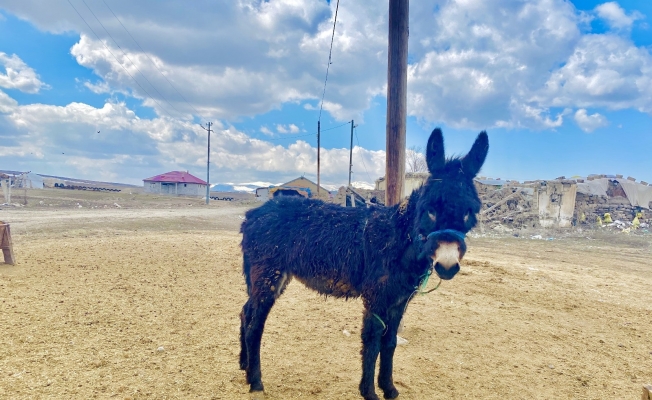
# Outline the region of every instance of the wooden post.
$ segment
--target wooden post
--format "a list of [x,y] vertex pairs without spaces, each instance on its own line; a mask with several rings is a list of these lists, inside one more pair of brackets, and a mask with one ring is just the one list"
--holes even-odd
[[10,231],[10,225],[0,221],[0,247],[2,250],[4,257],[4,262],[10,265],[14,265],[15,261]]
[[403,190],[405,175],[406,118],[407,84],[408,27],[409,5],[409,0],[389,0],[389,28],[387,106],[386,135],[386,205],[391,206],[399,203],[403,195]]
[[652,385],[648,384],[647,384],[643,386],[642,399],[643,400],[652,400]]

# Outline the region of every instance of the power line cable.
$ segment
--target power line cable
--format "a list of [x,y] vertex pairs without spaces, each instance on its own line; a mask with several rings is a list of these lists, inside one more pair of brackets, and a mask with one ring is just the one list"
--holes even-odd
[[163,94],[159,92],[156,88],[142,72],[138,67],[129,57],[125,51],[121,47],[106,28],[88,5],[85,0],[81,0],[86,6],[97,21],[104,30],[122,52],[124,56],[128,59],[140,74],[158,94],[168,104],[178,113],[183,116],[183,113],[176,108]]
[[195,112],[199,116],[206,119],[183,95],[172,83],[151,58],[149,55],[140,45],[129,31],[109,6],[104,0],[102,0],[105,5],[113,15],[127,33],[138,47],[154,66],[163,77],[177,93]]
[[320,122],[322,112],[325,93],[328,77],[330,65],[332,64],[332,50],[334,38],[336,24],[339,5],[339,0],[337,0],[336,9],[333,26],[332,36],[331,41],[329,53],[328,63],[327,67],[326,74],[322,96],[320,107],[319,117],[318,119]]
[[[273,141],[291,139],[305,137],[309,136],[313,136],[317,134],[317,132],[312,133],[300,135],[283,137],[279,138],[269,139],[266,140],[268,141]],[[336,129],[349,124],[351,122],[347,122],[340,125],[333,127],[321,130],[322,133],[326,131],[328,131]]]
[[68,2],[88,27],[103,45],[107,50],[115,59],[118,63],[138,86],[146,93],[149,98],[153,101],[172,118],[174,118],[166,108],[162,107],[160,103],[150,95],[147,91],[129,72],[122,64],[105,43],[101,40],[99,36],[91,27],[71,2],[70,0],[67,0]]

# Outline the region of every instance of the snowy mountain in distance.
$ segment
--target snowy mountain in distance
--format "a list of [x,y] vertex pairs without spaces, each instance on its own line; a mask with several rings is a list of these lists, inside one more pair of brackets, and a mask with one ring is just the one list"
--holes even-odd
[[[211,185],[211,191],[220,192],[240,192],[253,193],[258,188],[264,188],[272,186],[279,186],[283,183],[259,182],[246,182],[244,183],[218,183]],[[371,190],[375,189],[374,185],[366,182],[357,181],[352,183],[352,187],[357,188]],[[347,185],[345,184],[338,185],[334,184],[322,184],[321,186],[331,192],[338,191],[340,187]]]
[[375,185],[367,182],[361,181],[357,181],[352,183],[351,185],[355,188],[363,189],[368,190],[373,190],[375,189]]
[[243,183],[219,183],[211,185],[211,191],[222,192],[240,192],[253,193],[258,188],[263,188],[267,187],[281,185],[268,182],[247,182]]
[[322,184],[321,186],[329,191],[329,192],[338,191],[339,189],[342,185],[326,184]]
[[[354,188],[370,190],[374,190],[375,188],[376,187],[372,184],[366,182],[360,181],[356,181],[351,184]],[[321,186],[326,189],[332,192],[334,191],[338,191],[340,187],[345,187],[348,185],[346,184],[337,185],[335,184],[322,184]]]

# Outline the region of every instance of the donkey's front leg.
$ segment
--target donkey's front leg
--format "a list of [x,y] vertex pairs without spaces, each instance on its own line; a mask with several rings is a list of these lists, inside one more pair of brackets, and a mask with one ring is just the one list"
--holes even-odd
[[380,365],[378,379],[378,387],[383,390],[385,399],[394,399],[398,397],[399,393],[393,383],[393,378],[392,374],[393,368],[393,358],[397,342],[397,333],[403,314],[405,303],[395,306],[388,313],[388,317],[386,322],[387,330],[381,339],[380,358]]
[[375,367],[377,358],[380,351],[380,346],[381,338],[386,328],[385,323],[378,317],[370,311],[366,310],[363,318],[362,339],[362,378],[359,386],[360,394],[367,400],[377,400],[379,399],[375,392],[374,381]]

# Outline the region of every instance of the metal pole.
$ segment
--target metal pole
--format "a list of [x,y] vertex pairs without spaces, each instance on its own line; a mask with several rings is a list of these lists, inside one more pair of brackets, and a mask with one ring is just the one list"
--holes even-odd
[[318,179],[317,186],[317,198],[319,198],[320,192],[320,121],[318,120],[317,145],[318,145],[317,158],[317,181]]
[[386,205],[393,205],[398,204],[403,196],[403,190],[405,175],[406,116],[407,84],[408,25],[409,19],[409,0],[389,0],[388,76],[387,98],[386,147]]
[[208,121],[208,144],[207,165],[207,179],[206,200],[206,204],[208,205],[210,201],[210,193],[209,195],[210,189],[210,141],[211,127],[212,123]]
[[211,127],[212,123],[208,122],[207,124],[208,128],[206,128],[202,125],[199,125],[205,130],[207,130],[208,134],[208,141],[207,168],[207,177],[206,184],[207,182],[206,195],[206,204],[208,205],[210,201],[210,193],[209,195],[210,187],[210,141]]
[[351,185],[352,165],[352,152],[353,142],[353,138],[354,130],[353,132],[354,126],[354,120],[352,120],[351,123],[351,136],[350,155],[349,174],[348,184],[349,188]]

